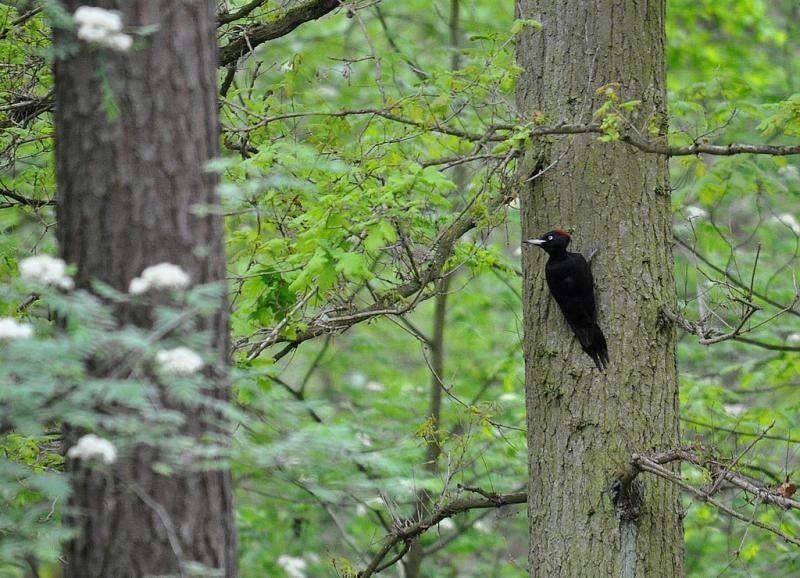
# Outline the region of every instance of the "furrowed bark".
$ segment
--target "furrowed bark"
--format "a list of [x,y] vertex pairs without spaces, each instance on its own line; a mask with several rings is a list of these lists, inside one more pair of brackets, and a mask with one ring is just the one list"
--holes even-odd
[[[681,576],[683,545],[679,491],[674,485],[659,479],[635,479],[628,473],[630,456],[636,452],[678,447],[678,393],[674,326],[661,318],[660,308],[676,303],[672,270],[670,192],[665,156],[638,152],[621,142],[603,143],[591,134],[537,138],[527,156],[550,168],[520,192],[523,238],[535,237],[553,228],[574,228],[572,251],[599,250],[592,263],[600,324],[608,340],[611,363],[605,374],[597,370],[578,344],[544,284],[545,252],[526,247],[523,258],[526,379],[526,402],[528,411],[530,570],[531,577]],[[636,2],[629,0],[521,0],[516,17],[541,21],[542,30],[528,27],[519,35],[518,60],[525,70],[518,83],[518,107],[526,117],[542,116],[549,123],[588,124],[603,98],[594,91],[613,82],[621,101],[642,100],[630,117],[640,129],[655,121],[665,135],[664,1]]]
[[[195,284],[224,281],[223,222],[218,214],[199,215],[191,210],[195,204],[216,205],[215,176],[205,170],[205,163],[218,155],[218,128],[216,93],[215,1],[209,0],[105,0],[93,4],[122,12],[126,27],[157,25],[157,31],[143,39],[142,46],[123,53],[82,44],[79,52],[55,61],[58,241],[62,258],[77,266],[76,284],[86,289],[97,278],[124,292],[145,267],[166,261],[183,267]],[[227,577],[237,576],[236,547],[230,474],[222,469],[162,476],[152,471],[160,451],[142,444],[112,467],[110,475],[86,468],[77,460],[68,459],[65,466],[74,483],[68,522],[78,533],[65,547],[65,574],[66,578],[137,577],[152,575],[188,575],[198,563]],[[226,365],[229,342],[226,308],[221,300],[218,311],[200,327],[213,335],[208,347],[216,352],[219,367]],[[151,313],[147,307],[120,307],[118,313],[120,324],[132,323],[145,328],[151,327]],[[185,434],[200,436],[209,431],[202,409],[182,408],[186,416]],[[224,376],[219,376],[214,395],[226,397]],[[66,446],[73,444],[79,432],[66,430]],[[71,12],[84,2],[72,0],[62,3]],[[71,33],[60,32],[55,41],[67,41]],[[165,396],[164,405],[175,407]]]

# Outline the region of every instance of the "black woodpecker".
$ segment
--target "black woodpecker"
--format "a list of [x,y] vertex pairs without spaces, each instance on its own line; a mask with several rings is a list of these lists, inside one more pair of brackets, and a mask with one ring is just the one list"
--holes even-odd
[[546,251],[549,256],[545,269],[547,284],[552,295],[579,341],[583,350],[590,356],[599,370],[603,371],[609,362],[608,352],[605,337],[596,320],[593,278],[589,264],[581,254],[566,251],[571,239],[569,231],[555,229],[536,239],[526,240],[522,243],[538,246]]

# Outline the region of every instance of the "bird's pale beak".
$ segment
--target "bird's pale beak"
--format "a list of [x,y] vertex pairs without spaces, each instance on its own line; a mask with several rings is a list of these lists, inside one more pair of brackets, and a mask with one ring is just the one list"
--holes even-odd
[[525,240],[521,243],[525,244],[536,245],[541,245],[545,243],[545,241],[541,239],[527,239],[529,240]]

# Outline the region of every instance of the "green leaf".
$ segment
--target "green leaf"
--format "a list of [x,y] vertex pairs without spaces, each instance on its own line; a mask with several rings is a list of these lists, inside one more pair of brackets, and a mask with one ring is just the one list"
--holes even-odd
[[340,272],[349,277],[356,278],[369,278],[371,274],[366,265],[366,259],[364,254],[355,252],[346,252],[340,256],[335,266],[336,271]]

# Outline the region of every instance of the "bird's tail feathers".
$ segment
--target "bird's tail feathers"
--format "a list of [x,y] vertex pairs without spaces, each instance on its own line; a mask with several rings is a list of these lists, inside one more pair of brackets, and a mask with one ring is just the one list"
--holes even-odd
[[575,332],[578,338],[582,348],[592,359],[599,370],[604,371],[609,362],[609,358],[606,340],[604,335],[599,326],[595,323],[592,327],[583,328]]

